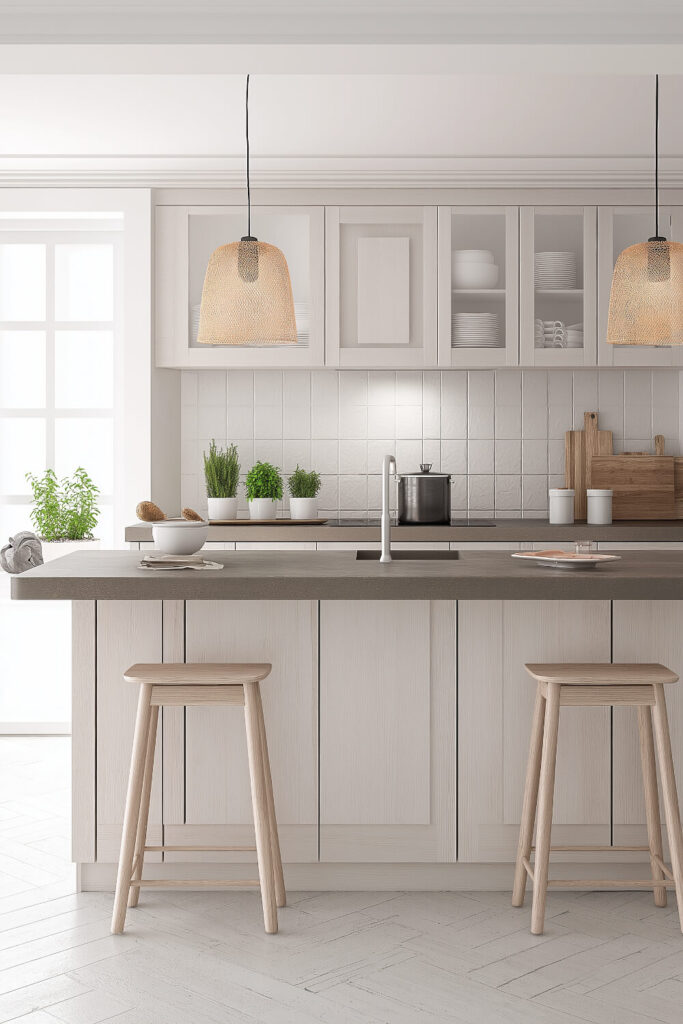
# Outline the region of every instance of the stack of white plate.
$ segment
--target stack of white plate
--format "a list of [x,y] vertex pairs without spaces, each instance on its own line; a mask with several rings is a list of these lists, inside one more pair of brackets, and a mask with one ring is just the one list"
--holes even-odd
[[190,312],[190,328],[192,340],[196,343],[199,329],[200,311],[201,306],[199,304],[191,306]]
[[563,290],[575,288],[577,279],[577,258],[575,252],[540,252],[535,254],[535,285],[537,289],[546,290]]
[[583,323],[576,323],[578,324],[568,325],[566,333],[566,347],[572,349],[578,349],[583,348]]
[[452,312],[452,347],[493,348],[500,346],[500,319],[498,314],[494,313],[472,312]]
[[310,303],[295,301],[294,306],[297,331],[297,344],[308,347],[310,340],[312,313]]

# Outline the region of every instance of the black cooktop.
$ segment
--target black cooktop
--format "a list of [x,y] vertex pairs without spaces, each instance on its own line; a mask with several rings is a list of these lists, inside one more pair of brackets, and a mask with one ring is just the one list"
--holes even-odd
[[[401,526],[407,528],[414,526],[419,526],[433,528],[441,526],[446,527],[493,527],[497,524],[492,519],[451,519],[449,523],[419,524],[408,524],[400,523],[393,517],[390,524],[393,526]],[[381,521],[379,518],[367,519],[360,518],[354,519],[346,519],[328,520],[326,525],[332,527],[381,527]]]

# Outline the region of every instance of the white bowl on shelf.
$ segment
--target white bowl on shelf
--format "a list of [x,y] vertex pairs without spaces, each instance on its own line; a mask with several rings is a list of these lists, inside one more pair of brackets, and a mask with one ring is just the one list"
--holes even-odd
[[456,250],[452,252],[452,263],[493,263],[494,259],[493,252],[487,250],[465,249],[463,250]]
[[492,263],[476,262],[454,262],[452,266],[452,284],[455,289],[470,289],[474,290],[495,288],[498,282],[499,272],[498,266]]
[[154,543],[163,553],[177,555],[189,555],[194,554],[202,548],[208,537],[209,526],[208,522],[197,522],[178,519],[179,520],[167,520],[153,523],[152,530]]

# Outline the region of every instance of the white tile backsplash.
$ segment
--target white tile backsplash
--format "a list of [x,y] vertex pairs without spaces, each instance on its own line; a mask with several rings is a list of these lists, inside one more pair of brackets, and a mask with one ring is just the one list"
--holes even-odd
[[381,460],[388,451],[396,454],[399,471],[417,471],[420,462],[431,462],[435,470],[452,474],[451,505],[454,515],[543,516],[547,510],[547,486],[563,485],[565,430],[583,428],[583,412],[598,410],[601,428],[613,430],[615,451],[653,449],[653,433],[664,433],[667,453],[679,453],[679,374],[676,370],[602,368],[581,370],[388,371],[322,370],[274,370],[185,371],[181,372],[181,503],[206,512],[201,457],[211,438],[238,444],[243,476],[256,459],[272,461],[289,474],[298,464],[321,473],[320,510],[326,515],[360,516],[379,509]]

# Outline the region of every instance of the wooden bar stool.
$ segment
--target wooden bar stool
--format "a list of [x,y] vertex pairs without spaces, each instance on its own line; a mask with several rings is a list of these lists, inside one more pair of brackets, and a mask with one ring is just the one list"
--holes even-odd
[[[666,888],[675,888],[681,925],[683,931],[683,839],[663,684],[676,683],[679,677],[661,664],[567,664],[526,664],[525,668],[537,684],[512,901],[513,906],[523,906],[527,874],[533,883],[531,933],[543,934],[547,888],[653,889],[655,905],[666,906]],[[550,846],[559,716],[560,706],[637,706],[649,846]],[[548,880],[549,855],[552,851],[573,851],[584,852],[648,851],[651,867],[651,880]],[[663,861],[662,842],[653,732],[653,719],[671,861],[671,870]],[[537,820],[534,865],[530,862],[535,816]]]
[[[271,664],[167,664],[135,664],[124,673],[124,679],[140,686],[111,931],[115,934],[123,932],[127,906],[137,906],[141,887],[169,888],[228,887],[261,887],[265,932],[272,934],[278,931],[277,906],[285,906],[286,899],[259,682],[271,672]],[[244,706],[256,846],[146,846],[146,838],[159,706]],[[259,880],[200,880],[142,879],[145,852],[178,851],[257,851]]]

